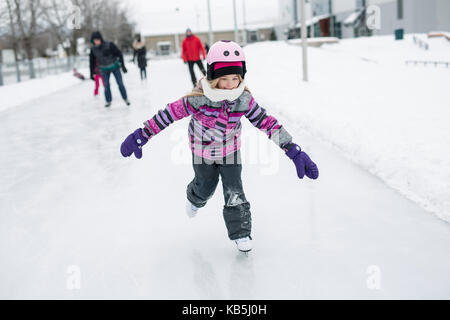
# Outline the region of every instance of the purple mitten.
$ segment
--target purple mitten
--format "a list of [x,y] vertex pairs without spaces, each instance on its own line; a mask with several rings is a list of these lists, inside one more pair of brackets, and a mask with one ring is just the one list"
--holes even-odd
[[301,148],[296,144],[292,144],[289,148],[286,154],[289,158],[293,160],[297,170],[297,174],[300,179],[303,179],[304,175],[311,179],[317,179],[319,174],[318,168],[316,164],[312,161],[306,153],[301,151]]
[[134,153],[136,158],[140,159],[141,157],[142,159],[142,146],[146,144],[148,142],[148,138],[146,138],[143,134],[142,129],[139,128],[129,135],[121,145],[121,153],[124,157],[128,157],[132,155]]

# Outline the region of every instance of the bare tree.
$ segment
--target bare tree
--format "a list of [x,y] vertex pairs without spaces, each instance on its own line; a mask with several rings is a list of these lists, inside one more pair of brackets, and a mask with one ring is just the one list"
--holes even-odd
[[18,59],[18,55],[19,39],[17,35],[15,19],[15,16],[13,11],[14,9],[11,0],[6,0],[6,3],[8,15],[9,28],[8,37],[13,47],[16,62]]
[[[122,50],[131,46],[134,27],[128,16],[128,8],[117,0],[0,0],[0,37],[4,37],[14,51],[15,60],[20,61],[19,57],[25,57],[29,62],[31,78],[35,78],[33,62],[33,57],[36,52],[40,55],[45,55],[47,48],[55,48],[55,45],[61,45],[68,56],[77,55],[78,38],[84,38],[86,43],[89,43],[92,32],[97,30],[102,32],[106,40],[115,41]],[[71,3],[80,10],[81,16],[81,29],[71,28],[68,23],[73,14],[69,9]]]
[[6,4],[6,2],[1,1],[0,4],[0,38],[5,35],[9,34],[9,33],[8,12]]
[[15,15],[21,42],[26,55],[30,65],[30,78],[35,78],[34,68],[32,58],[33,60],[33,43],[37,34],[39,26],[38,24],[38,20],[41,14],[40,0],[14,0],[15,8]]
[[21,80],[20,70],[18,64],[18,56],[19,42],[20,40],[17,35],[14,10],[12,1],[10,0],[6,0],[9,24],[10,28],[9,29],[9,39],[13,49],[16,69],[17,81],[20,82]]
[[116,0],[98,0],[97,10],[94,11],[92,17],[93,21],[91,31],[96,30],[100,30],[106,39],[116,42],[121,49],[131,46],[135,25],[130,20],[128,17],[128,7],[121,7],[120,3]]
[[116,0],[71,0],[72,4],[80,9],[81,15],[81,29],[71,29],[67,27],[67,23],[72,14],[61,1],[55,0],[40,0],[43,3],[42,8],[44,18],[59,44],[63,45],[67,55],[77,55],[77,39],[83,37],[88,43],[92,32],[97,30],[101,31],[105,38],[118,43],[119,47],[126,47],[131,45],[131,37],[133,33],[134,27],[127,15],[128,8],[124,7]]
[[125,9],[120,12],[118,22],[118,26],[119,30],[117,31],[118,37],[117,42],[118,40],[118,44],[122,49],[123,50],[129,48],[131,48],[132,45],[134,32],[135,28],[135,24],[129,21],[131,20],[127,17],[127,10]]
[[100,30],[99,26],[101,21],[104,17],[102,15],[102,7],[108,3],[103,0],[73,0],[74,5],[78,6],[82,12],[81,23],[81,29],[74,30],[71,41],[73,51],[76,51],[77,39],[81,37],[84,38],[86,43],[89,43],[91,34],[95,30]]
[[30,61],[33,57],[33,41],[38,31],[38,25],[37,20],[41,14],[40,9],[40,0],[14,0],[15,6],[16,22],[18,27],[20,38],[24,48],[27,57]]
[[67,55],[71,54],[70,48],[67,44],[67,40],[71,37],[72,31],[68,27],[68,21],[72,14],[67,7],[67,2],[54,0],[42,0],[41,6],[43,18],[48,25],[50,32],[56,39],[57,43],[61,45],[64,49]]

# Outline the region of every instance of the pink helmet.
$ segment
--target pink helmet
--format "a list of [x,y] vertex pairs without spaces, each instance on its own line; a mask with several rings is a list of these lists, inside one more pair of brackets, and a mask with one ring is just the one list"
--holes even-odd
[[214,79],[225,74],[240,74],[244,78],[246,71],[245,61],[245,57],[243,49],[236,43],[232,41],[226,40],[222,40],[213,44],[210,48],[207,55],[207,78],[210,80]]

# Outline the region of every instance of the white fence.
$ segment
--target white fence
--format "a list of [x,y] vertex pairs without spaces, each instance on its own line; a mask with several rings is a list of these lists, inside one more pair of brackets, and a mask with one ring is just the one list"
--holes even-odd
[[28,80],[34,78],[42,78],[51,75],[70,71],[74,68],[80,69],[81,68],[85,68],[89,66],[89,56],[70,56],[63,58],[58,58],[54,57],[50,58],[36,58],[30,61],[22,61],[15,63],[6,63],[4,64],[0,63],[0,86]]

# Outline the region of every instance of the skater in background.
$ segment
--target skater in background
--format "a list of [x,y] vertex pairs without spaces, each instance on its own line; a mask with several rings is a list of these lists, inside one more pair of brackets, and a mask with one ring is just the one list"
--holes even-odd
[[146,71],[147,63],[146,52],[147,52],[145,44],[142,42],[140,36],[138,36],[136,40],[133,44],[133,63],[135,63],[137,56],[137,63],[140,70],[140,74],[141,80],[146,79],[147,79],[147,75]]
[[85,80],[85,76],[79,72],[78,71],[76,68],[73,68],[73,75],[77,78],[84,81]]
[[93,72],[93,74],[91,74],[91,78],[95,83],[94,96],[98,96],[100,84],[100,80],[101,81],[103,86],[104,86],[104,82],[100,69],[98,62],[97,60]]
[[194,65],[197,65],[204,76],[207,75],[200,57],[200,53],[202,55],[202,59],[205,59],[206,55],[205,49],[201,41],[197,36],[192,33],[191,29],[188,28],[186,31],[186,37],[182,43],[182,58],[184,62],[188,64],[190,74],[193,85],[195,88],[197,81],[194,71]]
[[144,127],[136,130],[125,139],[121,146],[121,152],[124,157],[134,154],[139,160],[142,156],[142,148],[148,141],[175,121],[191,116],[188,130],[195,176],[187,187],[186,213],[191,217],[196,216],[198,210],[204,206],[214,193],[220,177],[222,181],[224,196],[223,215],[230,239],[235,241],[240,251],[247,252],[252,249],[250,204],[244,193],[241,177],[240,145],[241,125],[240,119],[244,116],[257,128],[262,131],[283,150],[296,166],[297,176],[301,179],[305,176],[317,180],[319,173],[317,166],[301,148],[292,141],[292,137],[280,123],[256,102],[245,83],[246,63],[243,49],[237,44],[230,41],[220,41],[212,45],[207,57],[207,78],[202,78],[197,86],[190,94],[169,104],[144,123]]
[[97,63],[98,62],[104,82],[104,89],[106,102],[105,107],[109,107],[111,105],[112,97],[110,86],[110,77],[113,73],[117,83],[122,97],[126,104],[130,105],[125,87],[123,83],[122,75],[120,69],[125,73],[127,72],[124,62],[123,56],[121,52],[114,43],[104,41],[101,33],[97,31],[92,33],[91,37],[91,41],[93,45],[90,52],[90,64],[91,80],[94,75],[94,69]]

